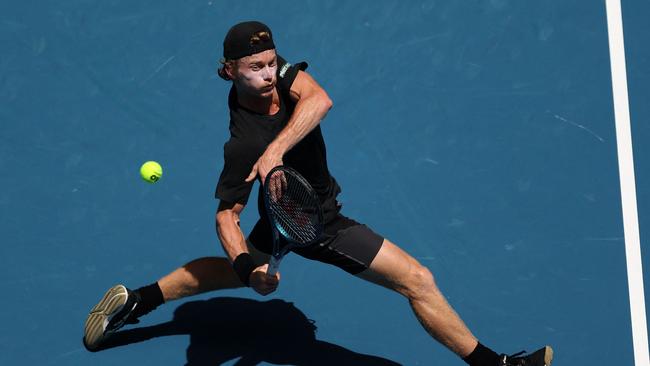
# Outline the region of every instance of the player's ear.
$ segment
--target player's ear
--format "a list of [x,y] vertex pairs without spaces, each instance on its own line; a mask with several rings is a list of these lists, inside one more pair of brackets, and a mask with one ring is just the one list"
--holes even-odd
[[228,61],[224,66],[224,70],[226,74],[230,80],[234,80],[235,79],[235,75],[236,61]]
[[236,60],[229,60],[221,59],[220,62],[222,66],[218,69],[218,74],[222,79],[227,80],[234,80],[235,78],[236,64]]

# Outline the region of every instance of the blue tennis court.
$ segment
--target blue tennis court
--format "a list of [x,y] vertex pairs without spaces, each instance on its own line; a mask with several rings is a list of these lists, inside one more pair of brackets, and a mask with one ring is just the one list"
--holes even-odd
[[[290,254],[283,262],[281,288],[266,298],[245,289],[214,292],[166,304],[127,328],[109,349],[94,354],[85,350],[81,339],[86,315],[108,287],[120,282],[133,289],[150,283],[193,258],[224,255],[214,230],[214,191],[223,163],[223,145],[228,137],[228,84],[216,75],[224,34],[236,22],[257,18],[272,27],[278,53],[292,63],[308,61],[310,74],[327,90],[335,105],[321,125],[327,145],[330,169],[342,188],[343,212],[395,242],[428,267],[451,304],[482,343],[504,352],[532,351],[545,344],[553,345],[556,365],[634,365],[633,342],[605,2],[571,0],[536,2],[497,0],[219,2],[215,1],[5,1],[0,4],[0,223],[1,310],[0,365],[18,365],[462,365],[463,361],[427,336],[403,297],[355,278],[338,269]],[[622,0],[642,263],[650,269],[650,258],[644,243],[650,223],[650,49],[649,1]],[[143,182],[137,169],[147,159],[161,162],[165,174],[154,186]],[[257,218],[254,196],[241,221],[247,233]]]

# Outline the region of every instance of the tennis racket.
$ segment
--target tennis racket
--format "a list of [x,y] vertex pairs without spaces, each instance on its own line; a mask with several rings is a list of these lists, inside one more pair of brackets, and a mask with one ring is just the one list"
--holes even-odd
[[264,186],[264,201],[273,236],[273,251],[266,274],[273,276],[278,270],[281,260],[292,248],[309,246],[317,241],[323,233],[323,215],[318,196],[307,180],[296,171],[286,166],[276,166],[266,176]]

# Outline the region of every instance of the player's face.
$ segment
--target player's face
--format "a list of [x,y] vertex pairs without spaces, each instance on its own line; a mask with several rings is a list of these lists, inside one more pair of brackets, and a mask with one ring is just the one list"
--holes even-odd
[[275,50],[271,49],[249,56],[244,57],[238,60],[236,76],[234,80],[238,85],[238,90],[243,89],[247,93],[255,96],[264,97],[268,97],[272,96],[276,82],[277,58]]

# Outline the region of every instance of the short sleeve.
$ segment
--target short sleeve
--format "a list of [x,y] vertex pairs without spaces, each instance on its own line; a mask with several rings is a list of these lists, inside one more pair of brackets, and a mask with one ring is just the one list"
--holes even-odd
[[295,64],[288,63],[285,59],[278,55],[278,68],[277,75],[278,85],[281,90],[289,91],[299,71],[303,71],[307,69],[308,65],[306,62],[302,62]]
[[237,141],[232,139],[224,145],[224,166],[217,185],[215,193],[215,198],[231,203],[235,203],[246,204],[248,200],[254,181],[248,182],[245,181],[258,157],[255,153],[255,149],[248,149]]

